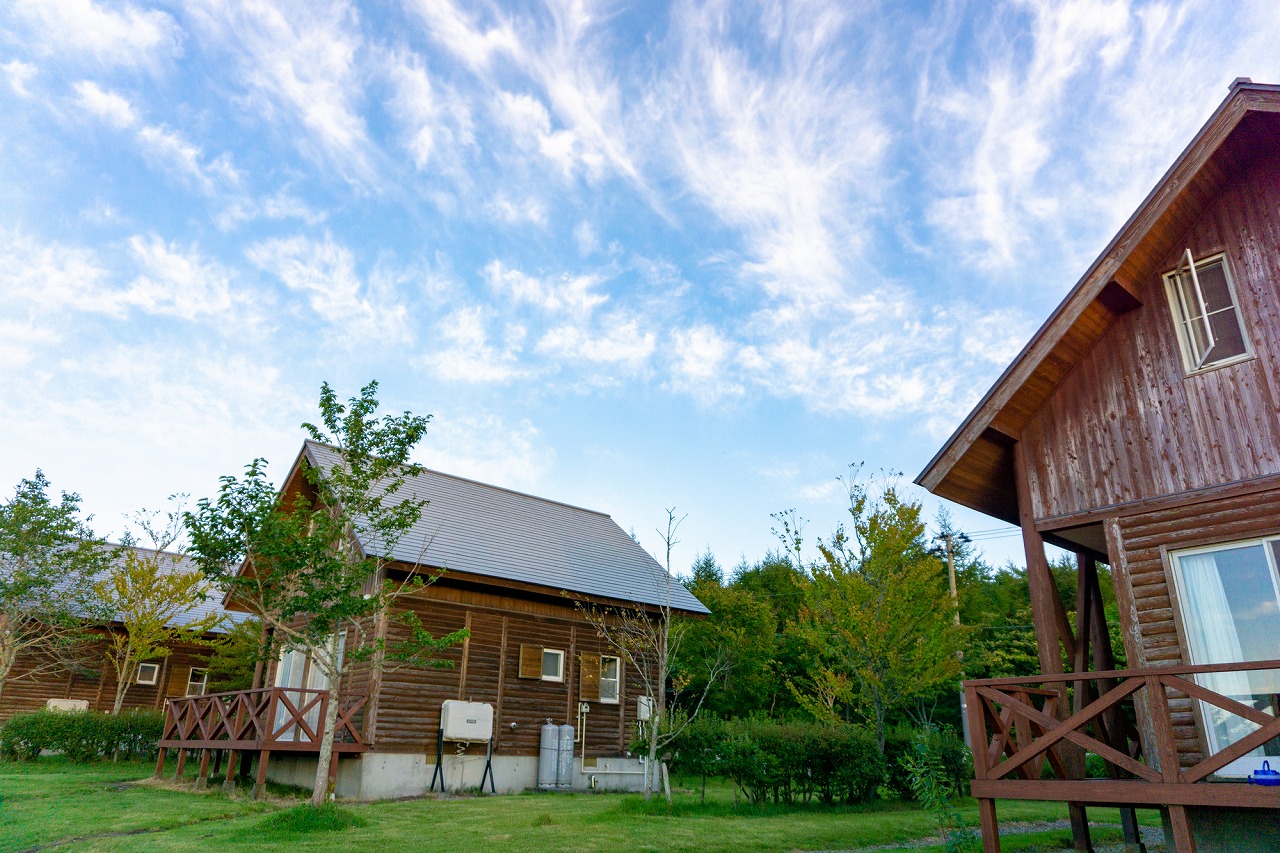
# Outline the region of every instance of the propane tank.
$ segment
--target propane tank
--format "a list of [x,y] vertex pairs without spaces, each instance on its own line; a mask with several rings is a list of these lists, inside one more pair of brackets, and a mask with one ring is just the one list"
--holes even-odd
[[557,782],[557,767],[559,732],[559,728],[549,720],[540,728],[540,741],[537,782],[539,789],[555,789]]
[[556,787],[561,788],[572,788],[573,774],[575,731],[574,725],[564,724],[558,728],[558,757],[556,767]]

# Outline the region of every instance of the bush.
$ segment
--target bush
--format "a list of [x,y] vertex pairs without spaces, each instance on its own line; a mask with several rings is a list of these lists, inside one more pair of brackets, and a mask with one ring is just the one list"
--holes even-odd
[[294,833],[329,832],[367,826],[367,820],[347,809],[339,808],[332,803],[326,803],[318,807],[307,804],[276,812],[259,823],[261,829],[275,832]]
[[13,715],[0,729],[0,754],[7,759],[35,760],[44,750],[60,752],[73,761],[84,762],[111,757],[148,756],[154,754],[163,729],[163,715],[154,711],[135,709],[112,715],[89,712],[58,712],[43,710]]
[[825,803],[851,803],[869,800],[884,777],[885,763],[871,735],[856,727],[842,724],[783,722],[761,718],[725,721],[703,716],[687,727],[673,746],[673,768],[679,772],[704,776],[717,775],[729,777],[753,804],[771,800],[775,803],[809,802],[815,797]]
[[915,799],[910,778],[902,760],[913,755],[923,737],[931,754],[937,757],[943,782],[960,792],[965,792],[973,773],[971,756],[961,737],[951,727],[920,729],[903,726],[886,730],[885,753],[888,770],[884,783],[886,788],[904,799]]

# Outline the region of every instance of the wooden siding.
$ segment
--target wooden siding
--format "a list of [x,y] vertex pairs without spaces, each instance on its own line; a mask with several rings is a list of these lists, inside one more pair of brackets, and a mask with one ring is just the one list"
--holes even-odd
[[[471,638],[440,656],[450,665],[440,668],[389,665],[382,674],[374,697],[376,720],[366,734],[374,751],[434,753],[442,701],[452,699],[491,703],[495,709],[495,750],[502,754],[535,755],[539,744],[539,728],[547,721],[577,725],[580,696],[580,656],[612,654],[606,643],[571,602],[534,600],[438,582],[400,606],[409,608],[436,637],[469,626]],[[638,673],[628,667],[618,704],[591,701],[585,720],[585,745],[579,741],[575,751],[588,758],[620,755],[625,751],[634,719],[634,699],[642,690]],[[564,651],[563,682],[519,677],[520,645],[557,649]],[[391,617],[388,630],[389,646],[404,636],[406,629]],[[482,753],[482,746],[468,747],[468,754]],[[455,753],[455,744],[445,746]]]
[[[0,722],[16,713],[45,708],[48,698],[86,700],[91,710],[110,711],[113,705],[117,680],[111,667],[103,662],[101,672],[90,675],[61,672],[45,672],[34,678],[22,676],[31,669],[31,659],[19,658],[13,673],[5,686],[0,705]],[[204,668],[209,654],[208,649],[194,646],[176,646],[168,657],[155,661],[161,668],[157,686],[133,684],[125,695],[124,708],[162,709],[166,698],[184,695],[191,668]],[[89,659],[96,659],[97,651]]]
[[[1128,577],[1129,589],[1118,594],[1118,600],[1130,592],[1139,627],[1135,645],[1126,644],[1131,656],[1137,651],[1139,658],[1128,662],[1133,667],[1189,665],[1175,604],[1176,590],[1172,590],[1167,573],[1166,552],[1215,543],[1224,543],[1280,533],[1280,488],[1224,498],[1214,502],[1171,507],[1152,512],[1124,517],[1117,520],[1124,571],[1116,574]],[[1179,750],[1184,764],[1198,761],[1203,747],[1196,725],[1192,703],[1185,695],[1171,693],[1169,698]]]
[[[1118,317],[1090,352],[1079,360],[1021,432],[1031,464],[1031,492],[1036,519],[1062,517],[1280,473],[1280,426],[1275,401],[1280,399],[1280,152],[1273,148],[1260,155],[1148,266],[1137,285],[1142,307]],[[1199,258],[1226,251],[1247,335],[1255,358],[1191,376],[1185,375],[1174,324],[1165,294],[1162,273],[1173,268],[1186,245]]]

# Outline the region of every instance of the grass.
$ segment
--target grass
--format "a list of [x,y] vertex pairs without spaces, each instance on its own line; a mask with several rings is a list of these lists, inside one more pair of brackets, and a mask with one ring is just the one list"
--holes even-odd
[[[906,804],[887,803],[829,808],[811,805],[735,807],[730,785],[711,783],[706,804],[700,802],[692,784],[678,790],[674,807],[644,801],[639,795],[534,793],[495,797],[465,796],[434,800],[344,804],[315,812],[286,790],[266,802],[254,802],[241,793],[226,796],[216,791],[198,793],[169,784],[148,782],[152,765],[129,763],[80,766],[48,757],[31,763],[0,763],[0,853],[42,850],[91,851],[334,851],[356,849],[435,851],[464,850],[524,851],[529,849],[662,851],[675,850],[726,851],[840,850],[926,838],[937,832],[929,816]],[[1065,819],[1064,804],[1004,801],[999,808],[1001,824]],[[1004,850],[1057,850],[1069,845],[1069,831],[1057,830],[1005,838]],[[1090,811],[1091,819],[1105,823],[1119,822],[1114,809]],[[966,800],[960,810],[976,825],[976,807]],[[1100,829],[1094,837],[1101,842],[1114,833]]]

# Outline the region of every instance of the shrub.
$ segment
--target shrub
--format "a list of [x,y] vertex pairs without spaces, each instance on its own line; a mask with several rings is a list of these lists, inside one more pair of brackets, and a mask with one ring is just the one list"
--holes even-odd
[[762,718],[725,721],[705,716],[689,726],[673,746],[673,768],[680,772],[704,776],[721,775],[730,778],[752,803],[759,804],[771,800],[775,803],[809,802],[815,797],[826,803],[853,803],[869,799],[885,775],[884,759],[870,734],[856,727],[843,724],[784,722]]
[[978,842],[978,836],[952,804],[956,789],[947,776],[940,748],[941,739],[936,736],[936,730],[926,729],[917,732],[907,751],[899,760],[899,767],[905,773],[913,795],[919,804],[935,818],[942,833],[946,853],[964,853],[973,849]]
[[885,746],[885,757],[888,770],[884,783],[886,788],[905,799],[915,799],[910,777],[902,761],[916,752],[916,744],[924,737],[931,754],[939,761],[939,771],[944,782],[959,792],[965,792],[973,771],[971,756],[961,737],[950,727],[920,729],[903,726],[889,729],[886,733]]
[[136,709],[112,715],[89,712],[57,712],[42,710],[14,715],[0,729],[0,755],[9,759],[35,760],[44,750],[60,752],[73,761],[84,762],[110,757],[148,756],[154,753],[163,728],[163,715],[154,711]]
[[330,832],[367,826],[367,819],[347,809],[339,808],[332,803],[326,803],[318,807],[307,804],[276,812],[263,820],[259,825],[261,829],[275,832],[290,833]]

